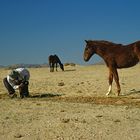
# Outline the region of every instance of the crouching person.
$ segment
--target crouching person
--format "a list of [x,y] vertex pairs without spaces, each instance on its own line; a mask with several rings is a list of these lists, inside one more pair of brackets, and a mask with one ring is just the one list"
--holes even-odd
[[18,88],[19,92],[21,98],[28,97],[29,97],[29,90],[28,88],[30,75],[29,71],[25,68],[19,68],[15,69],[11,71],[10,72],[3,80],[3,82],[5,86],[8,91],[10,97],[13,98],[18,96],[15,94],[15,90],[17,90]]

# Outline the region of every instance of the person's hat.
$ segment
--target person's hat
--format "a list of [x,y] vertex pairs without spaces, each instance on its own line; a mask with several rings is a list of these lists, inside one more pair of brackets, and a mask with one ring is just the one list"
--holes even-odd
[[17,71],[13,70],[12,70],[9,75],[12,79],[17,79],[17,78],[19,74]]

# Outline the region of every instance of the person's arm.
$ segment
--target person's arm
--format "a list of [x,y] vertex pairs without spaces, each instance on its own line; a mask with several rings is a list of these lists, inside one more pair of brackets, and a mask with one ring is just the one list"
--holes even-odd
[[7,79],[8,83],[15,89],[18,89],[19,87],[19,86],[15,80],[11,79],[9,75],[8,74]]

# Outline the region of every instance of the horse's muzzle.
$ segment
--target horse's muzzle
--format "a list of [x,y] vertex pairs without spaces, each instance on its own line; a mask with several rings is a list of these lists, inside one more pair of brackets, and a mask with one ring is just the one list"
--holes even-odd
[[89,59],[88,58],[84,56],[84,60],[86,63]]

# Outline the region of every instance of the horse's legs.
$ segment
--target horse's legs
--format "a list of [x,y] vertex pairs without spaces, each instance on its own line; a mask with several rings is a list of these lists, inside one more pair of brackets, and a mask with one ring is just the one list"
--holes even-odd
[[50,63],[50,72],[53,72],[54,70],[54,64],[52,63]]
[[57,62],[56,64],[56,72],[57,70]]
[[113,71],[113,76],[117,86],[117,95],[119,96],[121,90],[119,82],[119,78],[118,73],[116,68],[114,68]]
[[107,96],[111,93],[112,89],[113,76],[113,74],[110,68],[109,71],[109,88],[107,93],[106,94]]
[[50,71],[51,73],[51,63],[49,63]]

